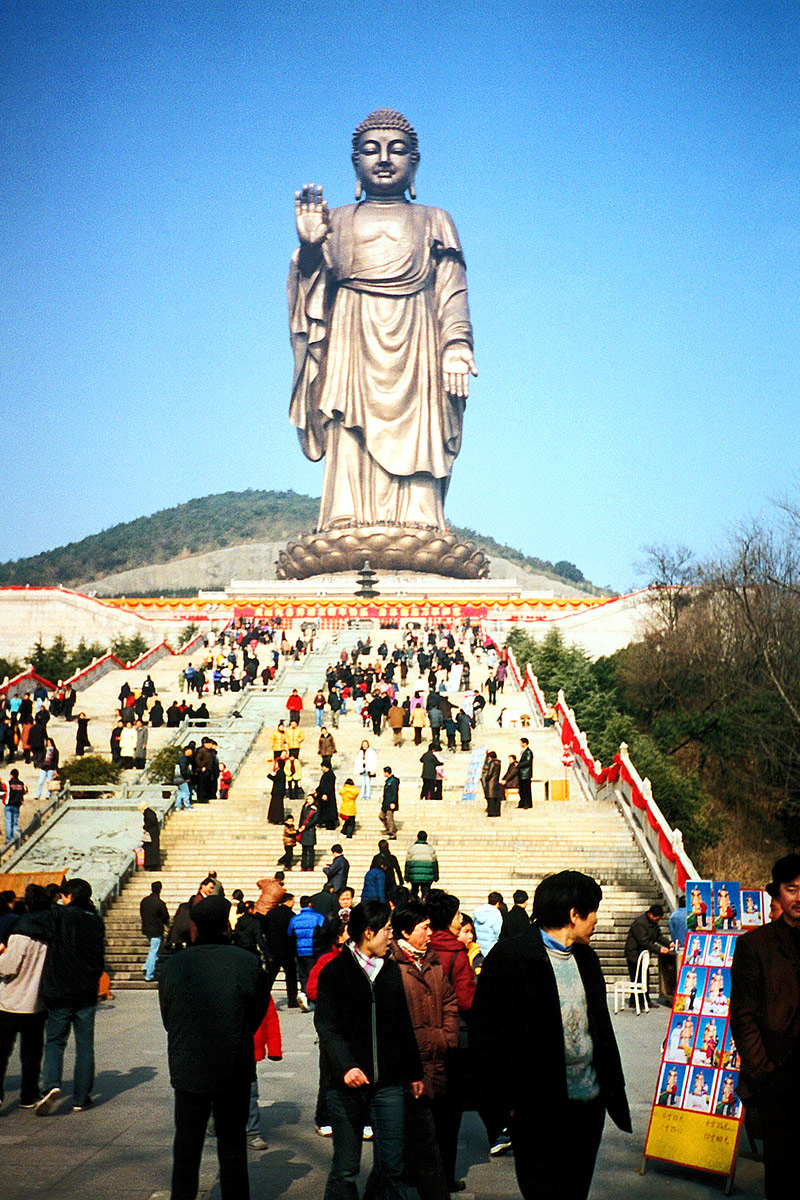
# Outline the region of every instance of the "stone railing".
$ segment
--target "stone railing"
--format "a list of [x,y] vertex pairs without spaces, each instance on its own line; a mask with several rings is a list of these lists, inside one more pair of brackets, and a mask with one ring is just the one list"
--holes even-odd
[[185,645],[175,650],[164,640],[148,650],[131,662],[125,663],[110,652],[98,659],[65,682],[78,691],[84,690],[112,671],[118,670],[133,671],[149,670],[155,663],[168,656],[183,656],[192,653],[203,641],[204,634],[200,631]]
[[29,666],[17,675],[6,680],[0,687],[0,694],[10,699],[19,696],[23,696],[34,689],[39,682],[49,690],[53,690],[55,684],[39,675]]
[[[617,805],[669,903],[675,906],[678,894],[683,892],[687,878],[698,878],[698,872],[684,848],[681,831],[670,826],[653,797],[650,780],[640,776],[630,758],[627,745],[623,742],[609,767],[604,767],[591,755],[586,734],[580,729],[574,713],[560,689],[555,709],[556,721],[564,749],[573,757],[572,770],[584,794],[591,800],[612,799]],[[541,725],[549,708],[539,683],[529,666],[521,672],[512,651],[507,649],[511,677],[527,698],[534,720]]]

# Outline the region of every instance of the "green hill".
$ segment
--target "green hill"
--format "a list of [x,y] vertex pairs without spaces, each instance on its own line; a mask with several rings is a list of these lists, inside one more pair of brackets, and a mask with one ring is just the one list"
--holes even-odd
[[[99,533],[31,557],[0,563],[0,585],[71,586],[126,570],[169,562],[175,559],[255,541],[280,542],[314,527],[317,518],[319,500],[292,492],[249,490],[202,497],[130,522],[115,525]],[[529,556],[473,531],[452,526],[453,532],[470,539],[493,555],[502,557],[526,569],[596,592],[575,565],[565,561],[555,564]]]

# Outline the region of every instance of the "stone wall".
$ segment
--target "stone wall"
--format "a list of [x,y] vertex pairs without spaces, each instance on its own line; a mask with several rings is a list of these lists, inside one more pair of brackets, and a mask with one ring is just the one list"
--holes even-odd
[[83,637],[87,644],[97,643],[107,648],[113,639],[119,636],[131,637],[139,633],[150,646],[166,638],[176,644],[184,623],[165,619],[145,619],[133,613],[117,609],[90,597],[59,589],[9,588],[0,590],[0,656],[25,663],[37,640],[49,646],[57,636],[62,636],[69,647],[74,649]]

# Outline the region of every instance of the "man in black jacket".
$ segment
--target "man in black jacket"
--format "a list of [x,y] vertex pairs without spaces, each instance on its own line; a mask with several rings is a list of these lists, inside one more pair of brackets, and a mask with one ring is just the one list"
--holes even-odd
[[104,968],[104,926],[91,901],[92,889],[87,881],[76,877],[63,885],[63,903],[52,907],[39,917],[41,933],[33,934],[49,945],[43,974],[40,995],[48,1010],[43,1070],[43,1095],[36,1105],[37,1116],[46,1116],[60,1100],[64,1052],[71,1028],[75,1038],[75,1061],[73,1085],[73,1111],[82,1111],[92,1105],[91,1094],[94,1083],[94,1026],[100,976]]
[[504,917],[499,937],[503,939],[521,933],[527,932],[530,926],[530,918],[526,910],[529,897],[526,891],[519,889],[513,892],[513,906]]
[[[635,980],[639,956],[645,949],[652,954],[669,954],[671,946],[670,939],[660,933],[659,924],[665,910],[661,904],[653,904],[646,912],[639,915],[632,923],[627,934],[625,946],[625,957],[630,979]],[[652,1003],[648,994],[647,1001]]]
[[199,933],[194,944],[166,962],[159,987],[162,1019],[167,1033],[170,1080],[175,1092],[175,1135],[173,1151],[172,1200],[195,1200],[198,1190],[199,1170],[208,1118],[214,1112],[222,1200],[249,1200],[246,1135],[251,1086],[255,1078],[254,1035],[264,1017],[269,1001],[268,982],[255,954],[224,942],[230,905],[223,896],[209,896],[194,906],[192,916]]
[[386,831],[388,838],[396,839],[396,829],[395,814],[399,806],[399,778],[394,775],[391,767],[387,765],[384,769],[384,783],[381,806],[379,817]]
[[535,892],[533,908],[534,925],[522,935],[499,942],[484,961],[470,1015],[470,1028],[488,1094],[508,1115],[519,1188],[524,1200],[584,1200],[589,1191],[606,1111],[623,1131],[631,1130],[623,1073],[607,1007],[605,983],[597,956],[588,944],[595,927],[602,891],[594,879],[573,870],[546,877]]
[[333,1157],[324,1200],[339,1200],[356,1195],[364,1126],[371,1123],[375,1136],[372,1173],[365,1194],[384,1197],[403,1196],[401,1180],[404,1166],[404,1089],[408,1087],[414,1100],[423,1094],[423,1070],[399,968],[387,954],[392,937],[389,906],[379,901],[365,901],[353,908],[348,925],[351,941],[320,973],[314,1019],[320,1042],[320,1079],[333,1132]]
[[736,940],[731,976],[730,1027],[741,1058],[741,1073],[737,1089],[748,1110],[756,1109],[762,1131],[766,1198],[782,1200],[796,1192],[798,1175],[797,1137],[800,1126],[800,911],[800,854],[793,853],[779,859],[773,866],[769,893],[778,904],[778,917],[765,926],[749,930]]
[[332,859],[331,863],[323,867],[323,872],[327,878],[327,882],[331,892],[337,895],[347,884],[350,866],[349,862],[343,852],[343,847],[339,842],[331,846]]
[[145,981],[149,982],[154,980],[156,963],[164,934],[164,930],[170,920],[168,910],[161,897],[162,881],[156,881],[151,884],[151,893],[140,901],[141,930],[143,935],[149,939],[151,945],[143,968]]
[[531,790],[534,761],[533,753],[530,748],[529,739],[524,737],[520,739],[522,748],[518,765],[518,781],[519,799],[518,808],[523,809],[532,809],[532,794]]
[[294,940],[289,935],[289,925],[293,917],[294,895],[286,892],[277,904],[261,918],[262,922],[266,952],[268,957],[267,968],[268,987],[270,991],[281,968],[284,972],[287,994],[288,1008],[299,1008],[297,969]]

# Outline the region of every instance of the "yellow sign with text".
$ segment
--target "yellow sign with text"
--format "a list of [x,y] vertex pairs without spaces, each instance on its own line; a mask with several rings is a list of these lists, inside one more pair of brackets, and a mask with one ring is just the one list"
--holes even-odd
[[725,1175],[732,1174],[741,1122],[737,1120],[656,1105],[653,1110],[644,1153],[646,1157],[658,1159]]

